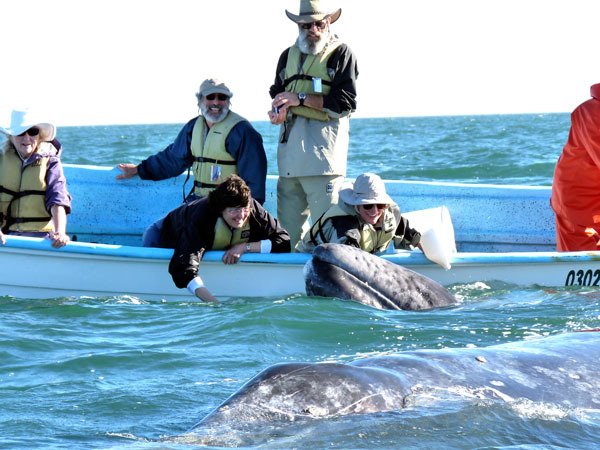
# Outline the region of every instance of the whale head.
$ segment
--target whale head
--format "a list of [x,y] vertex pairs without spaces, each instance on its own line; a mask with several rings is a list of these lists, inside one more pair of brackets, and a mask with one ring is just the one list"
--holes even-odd
[[353,300],[378,309],[424,310],[456,303],[454,296],[438,283],[420,274],[357,248],[347,245],[329,243],[316,246],[311,259],[305,265],[304,272],[307,295],[312,296],[332,297]]

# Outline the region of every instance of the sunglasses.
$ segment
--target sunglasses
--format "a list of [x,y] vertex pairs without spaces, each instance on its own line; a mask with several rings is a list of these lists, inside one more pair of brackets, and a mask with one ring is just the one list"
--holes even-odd
[[386,209],[389,206],[386,204],[364,204],[366,205],[362,205],[363,209],[368,210],[370,210],[375,206],[380,210]]
[[39,128],[35,127],[32,127],[22,133],[18,135],[18,137],[22,137],[26,134],[31,137],[39,136],[38,135],[40,131]]
[[326,25],[327,25],[327,21],[321,20],[322,21],[318,21],[309,23],[305,23],[301,24],[301,28],[305,30],[310,30],[313,26],[313,25],[317,27],[317,29],[321,30],[325,29]]
[[206,99],[211,101],[216,99],[214,98],[216,98],[221,101],[225,101],[229,99],[229,98],[227,95],[219,93],[220,94],[216,94],[214,93],[212,94],[206,95]]

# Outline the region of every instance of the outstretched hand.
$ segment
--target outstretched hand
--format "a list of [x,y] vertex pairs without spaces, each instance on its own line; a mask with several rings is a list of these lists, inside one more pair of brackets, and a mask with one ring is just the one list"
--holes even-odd
[[123,179],[128,179],[133,177],[137,175],[138,173],[137,165],[136,165],[129,163],[122,163],[117,165],[117,167],[122,173],[114,177],[118,180]]
[[204,302],[208,303],[219,304],[219,302],[210,292],[205,286],[203,286],[196,289],[195,292],[196,297],[203,301]]

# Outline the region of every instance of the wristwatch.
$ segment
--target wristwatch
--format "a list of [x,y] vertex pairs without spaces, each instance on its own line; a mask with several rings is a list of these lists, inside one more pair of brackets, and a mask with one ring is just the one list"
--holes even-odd
[[251,246],[250,243],[246,243],[245,247],[245,251],[248,252],[251,250]]
[[299,106],[304,106],[304,103],[306,99],[306,93],[302,92],[301,92],[297,94],[299,102]]

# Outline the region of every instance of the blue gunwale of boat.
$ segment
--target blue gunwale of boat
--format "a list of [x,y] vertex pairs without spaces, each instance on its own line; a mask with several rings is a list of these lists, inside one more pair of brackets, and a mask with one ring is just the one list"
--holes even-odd
[[[573,262],[600,261],[600,251],[595,252],[500,252],[496,253],[476,252],[460,252],[452,255],[451,262],[452,265],[483,265],[488,264],[492,265],[509,264],[527,264],[540,263],[563,262],[561,263]],[[385,254],[380,256],[397,264],[403,265],[405,264],[416,265],[435,264],[430,261],[420,252],[402,252],[394,254]]]
[[[106,244],[83,242],[71,242],[62,248],[53,248],[49,239],[14,236],[7,236],[6,247],[42,251],[54,251],[62,253],[83,254],[91,255],[143,259],[170,260],[173,253],[172,249]],[[292,264],[303,264],[310,259],[310,255],[299,253],[267,254],[250,253],[242,256],[242,260],[248,262]],[[221,261],[224,251],[207,251],[203,256],[203,261]]]
[[[49,239],[14,236],[7,236],[6,247],[42,251],[53,251],[61,253],[84,254],[90,255],[144,259],[169,260],[174,250],[168,249],[82,242],[71,242],[67,246],[57,249],[53,248]],[[450,263],[454,265],[511,264],[545,263],[558,262],[566,263],[571,262],[587,262],[600,261],[600,251],[594,252],[502,252],[495,253],[467,252],[454,254]],[[242,255],[242,261],[269,264],[305,264],[310,258],[310,254],[297,253],[264,254],[253,253]],[[419,251],[399,251],[401,252],[381,254],[383,258],[400,265],[434,265]],[[209,261],[216,262],[221,261],[224,251],[209,251],[204,254],[203,261]]]

